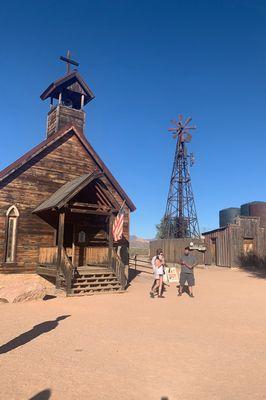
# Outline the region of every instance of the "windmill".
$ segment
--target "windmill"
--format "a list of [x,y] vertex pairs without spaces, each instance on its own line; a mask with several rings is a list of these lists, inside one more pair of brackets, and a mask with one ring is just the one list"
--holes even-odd
[[200,233],[191,182],[189,167],[194,164],[194,157],[193,153],[188,154],[186,144],[190,142],[192,138],[191,131],[196,129],[195,125],[190,125],[192,118],[187,118],[183,123],[183,115],[178,115],[178,121],[172,120],[174,127],[168,129],[169,132],[173,133],[173,138],[177,140],[173,167],[170,182],[170,186],[167,201],[166,211],[162,223],[162,236],[165,238],[184,238],[189,237],[193,238],[200,237]]

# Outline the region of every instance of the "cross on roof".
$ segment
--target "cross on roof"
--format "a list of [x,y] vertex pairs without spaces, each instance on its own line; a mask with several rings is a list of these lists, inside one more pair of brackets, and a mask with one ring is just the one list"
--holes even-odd
[[71,59],[70,58],[70,52],[68,49],[67,54],[67,56],[66,57],[60,56],[60,60],[61,60],[65,62],[66,62],[67,68],[67,74],[71,73],[70,72],[70,64],[77,66],[79,66],[79,63]]

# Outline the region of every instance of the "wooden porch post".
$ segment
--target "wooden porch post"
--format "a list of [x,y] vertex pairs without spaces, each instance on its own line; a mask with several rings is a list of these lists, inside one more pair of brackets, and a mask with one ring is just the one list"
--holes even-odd
[[56,288],[58,289],[60,285],[60,281],[59,277],[61,260],[62,256],[63,243],[64,239],[64,234],[65,214],[65,210],[60,210],[59,218],[58,231],[58,244],[57,261],[57,265],[56,284]]
[[84,106],[84,100],[85,98],[83,94],[81,97],[81,110],[83,110]]
[[108,256],[108,265],[110,269],[111,267],[112,254],[113,244],[113,238],[112,229],[114,220],[114,216],[112,213],[109,218],[109,230],[108,239],[109,243]]

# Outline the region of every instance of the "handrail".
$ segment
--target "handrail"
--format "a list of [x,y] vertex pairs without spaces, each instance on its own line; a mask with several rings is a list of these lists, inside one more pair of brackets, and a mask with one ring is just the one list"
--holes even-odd
[[111,262],[110,264],[111,268],[117,277],[118,280],[121,285],[122,289],[126,289],[125,288],[127,284],[127,281],[125,273],[125,266],[122,261],[121,259],[115,251],[116,250],[112,249],[111,258]]
[[60,265],[60,269],[65,279],[66,285],[66,294],[70,294],[73,275],[74,269],[73,265],[66,252],[65,248],[62,248],[61,261]]

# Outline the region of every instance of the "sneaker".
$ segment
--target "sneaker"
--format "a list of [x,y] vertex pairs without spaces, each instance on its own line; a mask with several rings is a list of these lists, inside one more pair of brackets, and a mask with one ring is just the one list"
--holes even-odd
[[154,293],[152,292],[150,292],[150,297],[153,298],[154,298]]
[[190,292],[189,296],[192,298],[194,298],[193,292],[192,295]]
[[158,295],[158,298],[164,298],[166,297],[162,295]]
[[182,296],[182,292],[178,292],[178,296]]

